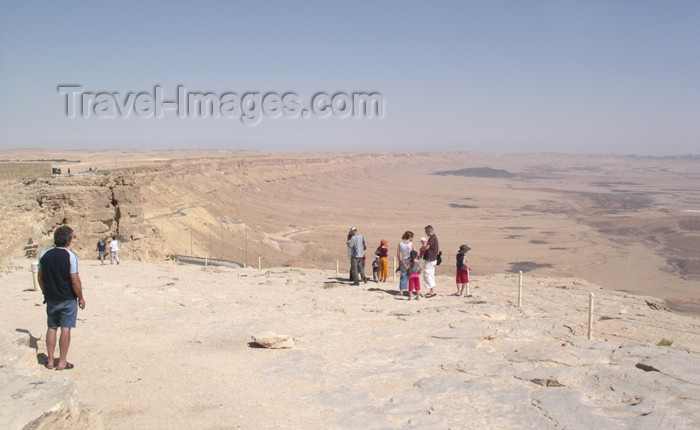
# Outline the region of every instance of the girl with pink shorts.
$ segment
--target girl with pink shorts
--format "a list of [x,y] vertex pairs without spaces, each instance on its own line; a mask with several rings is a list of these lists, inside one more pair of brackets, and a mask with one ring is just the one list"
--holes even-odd
[[408,264],[402,263],[406,268],[408,272],[408,300],[412,300],[412,292],[415,291],[415,296],[414,300],[420,300],[420,293],[419,295],[420,288],[420,275],[422,268],[420,261],[418,257],[418,252],[414,250],[410,251],[410,256]]

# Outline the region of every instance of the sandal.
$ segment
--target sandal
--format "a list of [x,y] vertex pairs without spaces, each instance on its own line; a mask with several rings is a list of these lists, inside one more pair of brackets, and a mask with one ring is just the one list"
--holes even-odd
[[62,368],[56,367],[55,370],[60,371],[65,370],[69,370],[74,368],[74,366],[73,364],[68,362],[64,368]]

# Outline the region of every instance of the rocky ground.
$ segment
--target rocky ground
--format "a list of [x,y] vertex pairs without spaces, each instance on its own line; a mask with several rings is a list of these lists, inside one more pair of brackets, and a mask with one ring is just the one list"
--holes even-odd
[[[354,288],[330,271],[297,268],[239,269],[132,262],[111,266],[85,260],[80,264],[88,307],[79,314],[69,358],[76,368],[62,372],[41,368],[45,318],[40,294],[32,289],[29,260],[14,260],[14,268],[0,279],[0,296],[6,305],[0,325],[2,334],[24,338],[24,347],[3,343],[0,428],[16,428],[15,411],[33,404],[36,418],[61,408],[40,403],[32,390],[74,382],[81,403],[68,414],[90,428],[247,428],[369,428],[496,428],[500,429],[629,428],[661,428],[694,429],[700,427],[700,321],[668,312],[662,300],[605,290],[581,279],[524,276],[523,307],[518,307],[518,275],[476,276],[471,285],[471,297],[451,297],[454,281],[449,267],[438,278],[438,297],[409,302],[395,292],[396,283],[371,283]],[[252,339],[267,332],[291,337],[291,348],[265,349]],[[589,293],[594,292],[593,340],[587,340]],[[30,351],[30,359],[16,359],[19,348]]]
[[386,237],[393,250],[406,229],[420,236],[426,224],[434,225],[446,262],[454,262],[454,252],[465,242],[472,248],[470,263],[478,275],[522,271],[543,276],[583,278],[612,290],[621,290],[663,298],[674,311],[700,315],[700,259],[700,180],[700,157],[645,157],[606,155],[442,153],[273,154],[203,151],[53,151],[35,150],[0,151],[0,158],[10,161],[49,160],[74,174],[20,181],[2,181],[0,200],[0,271],[11,257],[28,257],[51,244],[53,229],[66,222],[78,233],[72,247],[81,259],[94,258],[96,241],[115,234],[121,241],[122,256],[142,261],[163,262],[172,254],[221,259],[256,265],[259,257],[265,267],[310,267],[332,269],[346,258],[345,237],[350,226],[358,226],[371,251]]

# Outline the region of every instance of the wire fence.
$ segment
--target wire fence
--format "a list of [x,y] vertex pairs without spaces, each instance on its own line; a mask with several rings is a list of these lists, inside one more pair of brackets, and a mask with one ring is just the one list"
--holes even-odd
[[[540,293],[530,288],[523,288],[523,272],[519,271],[517,278],[518,283],[513,285],[500,284],[495,282],[487,282],[488,286],[500,287],[513,290],[512,294],[500,292],[493,289],[480,289],[480,295],[489,295],[502,297],[513,303],[518,307],[522,307],[524,298],[534,297],[538,299],[540,303],[530,301],[526,304],[553,316],[575,327],[580,327],[587,330],[587,338],[592,341],[594,333],[598,336],[623,339],[633,341],[641,341],[640,337],[633,337],[617,332],[607,331],[599,327],[594,318],[595,316],[599,324],[611,320],[627,323],[632,327],[639,329],[650,328],[666,331],[666,335],[672,336],[668,333],[690,336],[696,339],[693,343],[700,344],[700,323],[696,326],[698,330],[693,331],[656,323],[649,323],[635,319],[620,317],[620,309],[617,315],[612,318],[609,314],[594,310],[597,305],[607,309],[611,303],[619,304],[629,307],[635,307],[643,297],[637,296],[632,297],[628,300],[622,300],[611,296],[612,291],[595,301],[594,293],[577,291],[566,286],[567,294],[571,296],[577,296],[582,299],[575,304],[568,303]],[[664,337],[657,345],[687,352],[700,354],[700,350],[696,350],[686,347],[672,346],[673,341]],[[586,322],[576,322],[573,315],[579,315],[587,318]],[[546,308],[539,304],[543,302],[550,303],[558,306],[559,308],[550,307]],[[396,282],[396,260],[394,259],[393,271],[394,275],[392,280]],[[340,276],[338,260],[336,261],[336,276]],[[560,309],[569,310],[569,313],[555,312],[554,309]],[[467,285],[467,295],[470,289]]]
[[[608,313],[602,313],[596,310],[596,305],[607,309],[612,302],[633,308],[643,297],[635,296],[627,300],[618,299],[608,294],[596,301],[592,292],[581,292],[565,286],[568,295],[581,298],[575,303],[568,303],[554,297],[541,294],[536,290],[523,285],[523,272],[513,275],[518,282],[513,284],[503,284],[490,281],[486,282],[487,286],[498,287],[513,293],[501,292],[491,288],[480,288],[479,295],[486,296],[495,296],[503,298],[517,307],[522,307],[525,299],[536,298],[539,302],[528,300],[526,305],[557,318],[571,325],[587,331],[587,338],[593,340],[593,335],[635,341],[641,341],[640,336],[634,337],[623,334],[619,330],[615,332],[607,331],[599,326],[610,320],[627,323],[633,328],[651,328],[667,332],[667,336],[672,337],[671,333],[696,338],[692,343],[700,345],[700,322],[695,331],[664,325],[663,322],[651,323],[623,317],[619,314],[613,317]],[[232,263],[244,267],[252,267],[261,270],[264,258],[251,256],[252,264],[221,260],[220,262]],[[671,345],[674,341],[665,338],[660,341],[659,345],[678,350],[700,354],[700,350],[696,350],[686,347],[680,347]],[[396,258],[394,260],[390,275],[391,282],[398,282]],[[216,264],[217,259],[207,259],[203,256],[204,264]],[[339,259],[335,268],[336,277],[340,276],[341,270]],[[172,256],[178,260],[189,258],[184,255]],[[545,306],[541,303],[549,303],[557,306]],[[584,317],[584,321],[577,321]]]
[[[596,306],[608,308],[611,303],[620,304],[629,307],[633,307],[639,304],[641,297],[634,297],[626,301],[612,297],[608,294],[595,301],[593,292],[588,293],[567,289],[567,294],[581,299],[575,304],[569,303],[541,294],[533,289],[523,288],[522,284],[523,280],[522,271],[518,278],[518,284],[509,285],[492,282],[486,282],[487,286],[500,287],[506,289],[512,289],[512,294],[505,293],[486,288],[480,288],[480,295],[505,297],[521,308],[524,298],[536,298],[536,301],[527,300],[527,305],[560,319],[576,327],[587,329],[588,338],[592,339],[593,335],[635,341],[641,341],[640,337],[634,337],[624,334],[619,331],[613,332],[600,327],[601,323],[614,320],[619,323],[627,323],[630,327],[638,329],[650,328],[664,331],[666,336],[673,337],[672,334],[692,337],[694,343],[700,343],[700,323],[696,331],[665,325],[661,322],[653,323],[628,318],[618,315],[611,317],[609,313],[596,311]],[[700,354],[700,350],[684,347],[672,346],[673,341],[664,337],[657,345],[687,352]],[[587,318],[587,322],[581,322],[579,318],[572,318],[573,314]],[[543,302],[557,305],[558,307],[541,306]],[[562,309],[565,312],[557,312]]]

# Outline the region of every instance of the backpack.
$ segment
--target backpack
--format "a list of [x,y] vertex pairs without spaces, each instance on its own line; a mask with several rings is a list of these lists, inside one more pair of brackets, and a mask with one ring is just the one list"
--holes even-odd
[[442,253],[440,250],[437,257],[436,265],[438,265],[439,266],[442,262]]

